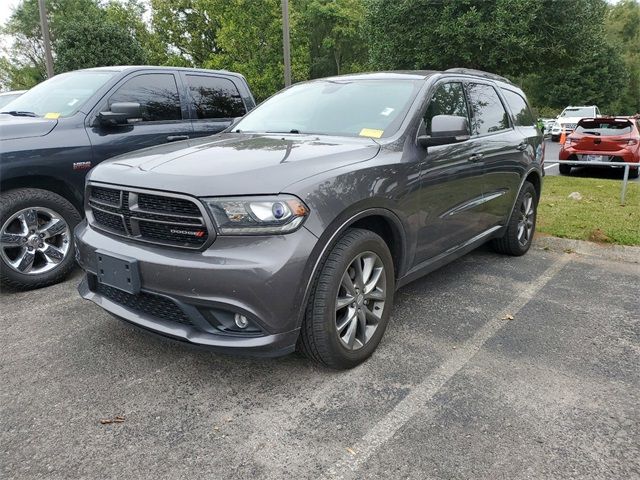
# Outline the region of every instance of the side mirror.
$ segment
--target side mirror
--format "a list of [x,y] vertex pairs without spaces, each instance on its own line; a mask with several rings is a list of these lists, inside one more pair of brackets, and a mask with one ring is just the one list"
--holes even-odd
[[418,143],[424,147],[462,142],[470,138],[468,121],[466,117],[450,115],[437,115],[433,117],[431,127],[431,135],[423,135],[418,137]]
[[120,102],[118,103],[113,103],[109,111],[100,112],[98,115],[99,122],[105,126],[115,126],[127,124],[135,120],[140,121],[142,116],[140,105],[139,103],[131,102]]

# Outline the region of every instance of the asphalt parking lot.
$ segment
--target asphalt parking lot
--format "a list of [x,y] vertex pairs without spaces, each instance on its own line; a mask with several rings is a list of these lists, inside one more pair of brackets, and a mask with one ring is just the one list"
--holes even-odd
[[[640,478],[640,304],[637,297],[640,265],[536,248],[523,258],[509,258],[481,249],[400,290],[388,332],[373,359],[352,371],[336,372],[316,368],[297,354],[274,360],[229,357],[187,348],[137,331],[76,296],[77,277],[39,292],[1,294],[1,457],[1,478],[129,478],[312,479],[543,478]],[[122,423],[100,424],[101,419],[125,418]]]
[[[623,177],[624,170],[611,168],[593,168],[582,167],[578,168],[572,168],[571,176],[621,180]],[[545,174],[552,176],[560,175],[557,161],[559,158],[560,144],[547,139],[545,142]],[[640,182],[640,177],[635,179],[629,179],[630,182]]]

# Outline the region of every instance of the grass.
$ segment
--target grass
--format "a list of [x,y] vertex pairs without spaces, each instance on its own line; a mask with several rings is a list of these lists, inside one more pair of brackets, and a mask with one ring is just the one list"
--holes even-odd
[[[620,205],[621,181],[617,180],[555,176],[545,178],[538,212],[537,231],[558,237],[624,245],[640,245],[640,185],[636,182],[629,182],[624,206]],[[573,192],[580,192],[582,200],[574,200],[568,197]]]

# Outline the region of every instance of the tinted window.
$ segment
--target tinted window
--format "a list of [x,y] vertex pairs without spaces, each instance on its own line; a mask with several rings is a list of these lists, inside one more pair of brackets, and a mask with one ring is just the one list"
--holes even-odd
[[179,95],[175,79],[172,74],[144,74],[130,79],[115,92],[109,99],[109,108],[113,103],[126,102],[138,102],[141,107],[143,121],[158,121],[181,120],[182,116]]
[[496,91],[492,86],[483,84],[469,84],[469,99],[472,118],[471,122],[473,135],[481,135],[500,131],[509,128],[509,123],[508,116]]
[[242,116],[246,113],[242,99],[236,87],[231,80],[216,77],[192,75],[187,75],[187,82],[189,86],[191,97],[191,102],[198,119],[217,118],[230,118]]
[[632,124],[628,121],[604,121],[600,120],[592,121],[586,121],[582,120],[577,126],[576,131],[578,133],[588,134],[600,136],[606,136],[625,135],[632,132]]
[[532,113],[523,97],[512,91],[503,89],[502,91],[505,97],[506,101],[515,117],[515,123],[519,126],[535,126],[535,120]]
[[468,111],[462,83],[447,83],[439,85],[433,95],[429,103],[425,116],[425,122],[427,134],[431,135],[431,125],[433,117],[437,115],[452,115],[464,117],[468,119]]

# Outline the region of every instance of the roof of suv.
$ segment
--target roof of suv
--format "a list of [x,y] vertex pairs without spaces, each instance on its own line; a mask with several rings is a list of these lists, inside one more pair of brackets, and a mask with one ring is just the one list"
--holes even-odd
[[107,66],[82,69],[78,71],[95,71],[118,72],[145,70],[178,70],[190,72],[213,73],[242,77],[242,75],[238,73],[225,70],[218,70],[184,67],[162,66],[136,65],[126,65],[122,66]]

